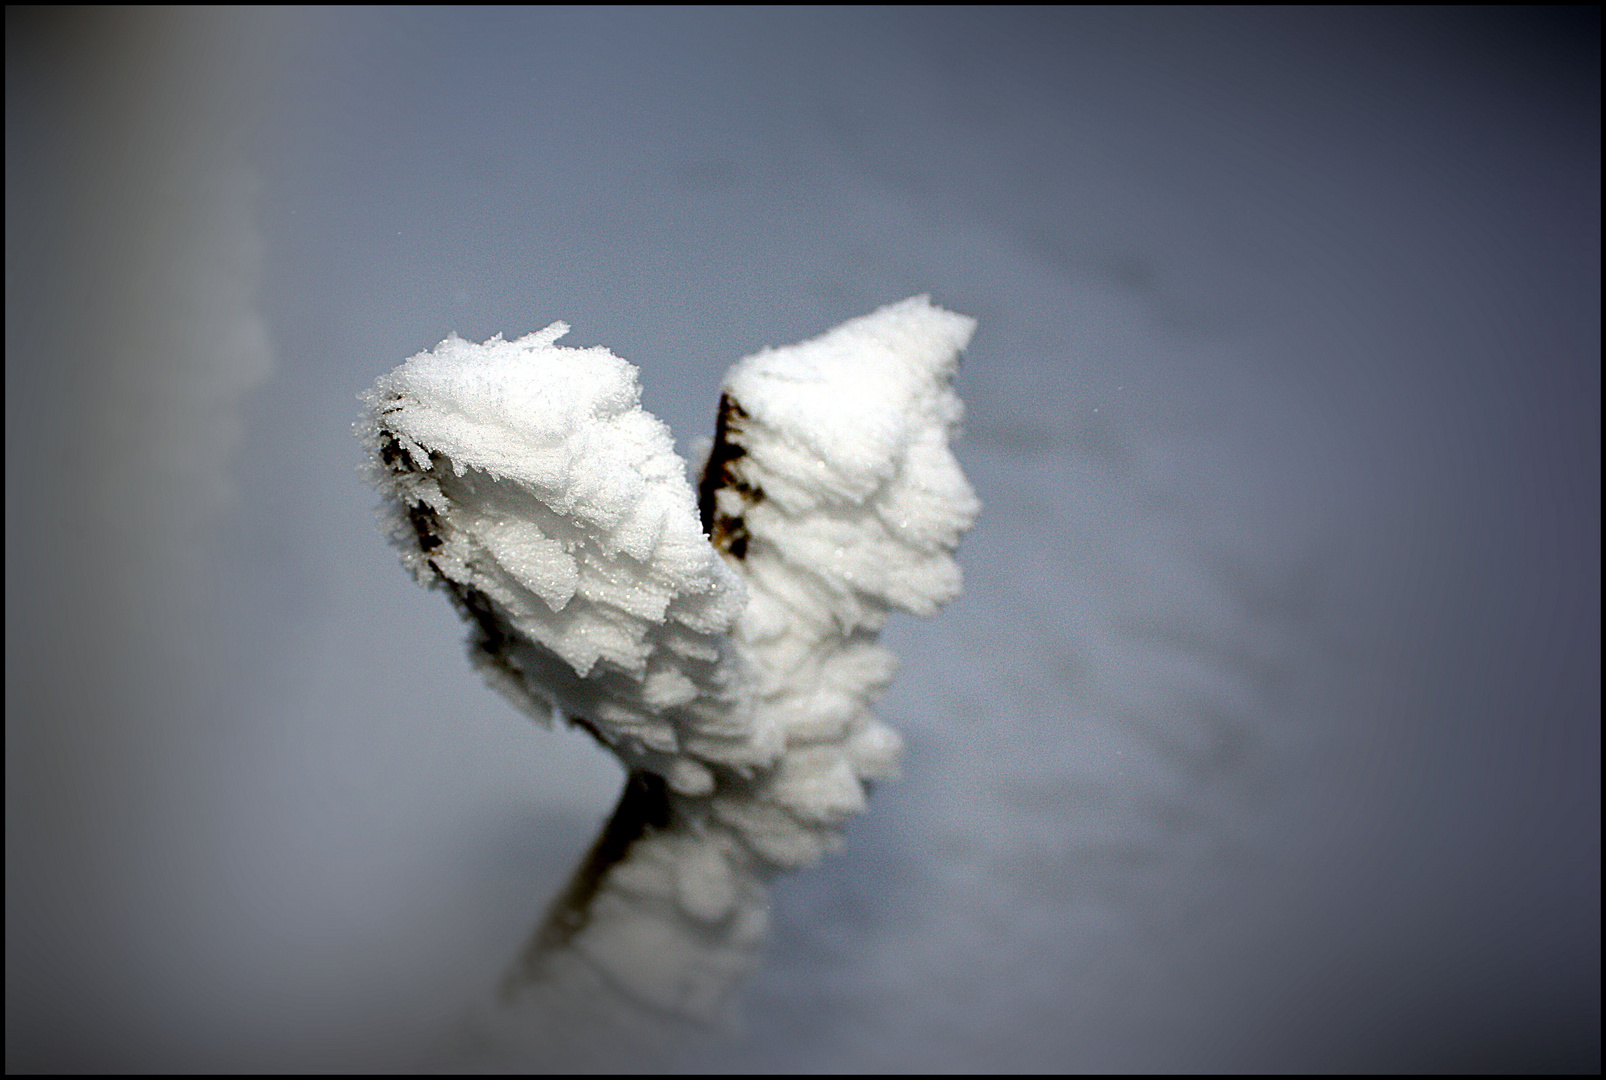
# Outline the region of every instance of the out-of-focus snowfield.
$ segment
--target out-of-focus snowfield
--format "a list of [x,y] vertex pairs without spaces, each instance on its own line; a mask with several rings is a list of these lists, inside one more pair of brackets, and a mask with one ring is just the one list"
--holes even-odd
[[446,334],[517,336],[559,319],[641,367],[645,403],[689,446],[709,432],[725,366],[917,292],[981,321],[958,384],[970,410],[959,454],[986,507],[961,552],[968,592],[933,621],[897,620],[887,636],[904,666],[881,711],[910,744],[903,780],[880,788],[843,854],[780,883],[770,960],[744,993],[742,1033],[665,1049],[659,1066],[781,1070],[1600,1068],[1600,239],[1599,12],[635,11],[33,14],[7,9],[6,170],[7,1068],[398,1068],[437,1063],[612,807],[619,768],[578,733],[534,730],[470,671],[450,605],[411,583],[378,532],[351,431],[359,389]]

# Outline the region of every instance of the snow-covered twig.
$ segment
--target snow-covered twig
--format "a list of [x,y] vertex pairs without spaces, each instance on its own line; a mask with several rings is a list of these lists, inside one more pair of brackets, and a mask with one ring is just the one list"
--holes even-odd
[[475,344],[453,337],[397,367],[363,396],[368,410],[359,425],[405,563],[422,583],[444,589],[471,624],[470,656],[495,687],[538,720],[579,725],[622,760],[630,775],[617,811],[507,979],[509,996],[556,985],[676,1016],[715,1016],[755,957],[767,929],[767,880],[777,872],[810,864],[839,844],[842,822],[865,808],[865,783],[896,775],[902,740],[869,709],[896,663],[875,641],[891,609],[927,614],[958,594],[962,579],[951,554],[979,507],[948,445],[963,408],[950,383],[975,324],[920,297],[890,305],[799,345],[763,351],[736,364],[725,379],[714,444],[695,493],[665,425],[640,408],[636,368],[601,348],[562,348],[563,322],[517,340]]

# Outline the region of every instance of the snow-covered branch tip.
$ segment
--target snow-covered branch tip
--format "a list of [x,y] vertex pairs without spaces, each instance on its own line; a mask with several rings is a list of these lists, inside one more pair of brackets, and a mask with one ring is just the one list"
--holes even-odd
[[865,783],[897,774],[902,741],[869,707],[894,674],[895,658],[875,641],[891,609],[929,615],[962,587],[953,552],[979,505],[948,445],[963,412],[951,381],[976,323],[918,297],[887,306],[798,345],[762,351],[735,364],[724,381],[713,445],[695,493],[666,425],[640,408],[636,368],[602,348],[562,348],[563,322],[514,341],[449,338],[377,380],[358,427],[404,563],[422,583],[444,589],[471,625],[470,656],[494,687],[538,720],[578,725],[620,758],[631,775],[618,809],[508,980],[513,995],[542,986],[584,988],[676,1015],[707,1016],[719,1011],[741,973],[753,966],[767,926],[767,879],[838,847],[842,822],[865,808]]

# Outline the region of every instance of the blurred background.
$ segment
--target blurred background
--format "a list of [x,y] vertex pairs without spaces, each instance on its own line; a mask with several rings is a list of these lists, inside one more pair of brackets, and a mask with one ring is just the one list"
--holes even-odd
[[445,336],[521,335],[559,319],[641,367],[644,402],[687,446],[708,432],[726,365],[918,292],[981,321],[959,383],[970,410],[959,454],[986,507],[961,552],[968,592],[933,621],[897,620],[887,636],[905,664],[881,711],[909,741],[904,780],[880,787],[843,854],[778,885],[769,963],[744,991],[739,1031],[664,1047],[658,1068],[727,1070],[1599,1070],[1600,1062],[1600,13],[1583,10],[35,10],[6,8],[6,1037],[7,1069],[453,1068],[452,1033],[485,995],[614,803],[620,769],[577,732],[535,730],[470,672],[456,615],[399,569],[357,475],[356,396],[378,375]]

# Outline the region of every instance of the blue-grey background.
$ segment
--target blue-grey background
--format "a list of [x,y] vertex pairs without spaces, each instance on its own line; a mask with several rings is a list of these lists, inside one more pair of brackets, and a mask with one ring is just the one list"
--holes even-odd
[[520,335],[558,318],[641,367],[644,401],[688,445],[707,432],[726,365],[919,291],[981,320],[959,386],[970,410],[960,455],[986,507],[962,551],[967,594],[935,619],[889,630],[905,665],[882,710],[910,743],[905,779],[880,789],[843,855],[779,885],[771,959],[745,991],[740,1034],[665,1048],[661,1067],[767,1069],[1589,1069],[1600,1067],[1600,218],[1599,11],[613,10],[41,13],[6,9],[6,1039],[8,1068],[405,1068],[440,1057],[610,809],[619,769],[577,733],[534,730],[471,675],[448,603],[408,581],[377,531],[350,430],[360,388],[447,333]]

